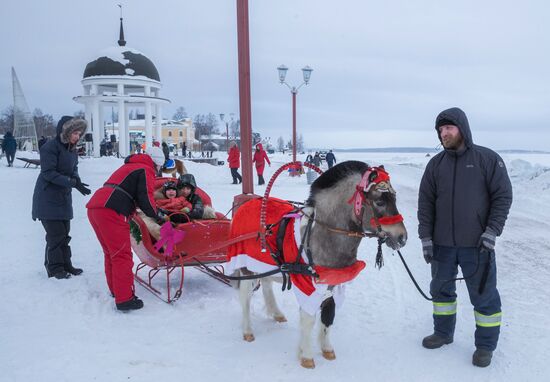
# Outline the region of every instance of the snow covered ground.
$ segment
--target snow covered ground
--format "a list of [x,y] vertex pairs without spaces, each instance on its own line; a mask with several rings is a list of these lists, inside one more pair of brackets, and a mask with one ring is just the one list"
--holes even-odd
[[[0,275],[0,381],[253,381],[546,381],[550,372],[550,287],[550,223],[550,154],[505,154],[505,160],[514,186],[514,202],[504,234],[497,241],[497,262],[504,317],[501,338],[491,366],[483,370],[472,366],[474,318],[464,282],[458,285],[459,309],[455,343],[438,350],[427,350],[421,347],[421,338],[432,332],[431,304],[420,297],[398,259],[385,247],[385,266],[379,271],[374,268],[375,242],[364,240],[360,247],[360,258],[367,261],[367,267],[347,290],[346,302],[337,313],[332,336],[337,356],[336,361],[328,361],[317,354],[315,370],[302,370],[297,359],[297,344],[299,333],[297,304],[292,293],[283,293],[277,287],[276,294],[289,321],[283,325],[274,322],[266,316],[261,293],[254,298],[252,312],[256,341],[248,344],[241,339],[240,308],[235,291],[193,269],[187,270],[183,297],[173,305],[165,304],[137,285],[136,294],[145,301],[145,309],[127,314],[117,312],[107,290],[103,272],[103,258],[99,244],[86,217],[85,197],[73,192],[75,217],[72,223],[72,244],[74,264],[86,270],[82,276],[66,280],[47,279],[43,266],[44,234],[41,223],[31,221],[30,212],[33,188],[39,170],[23,168],[17,159],[15,168],[7,168],[4,158],[0,166],[0,251],[3,269]],[[429,268],[423,261],[417,234],[416,206],[418,186],[427,158],[420,154],[386,153],[336,153],[337,160],[356,159],[373,164],[384,164],[391,175],[409,234],[408,244],[402,251],[423,288],[429,289]],[[198,182],[211,195],[217,211],[227,212],[240,187],[232,185],[228,167],[187,163]],[[113,158],[81,159],[80,173],[83,180],[96,190],[123,160]],[[273,196],[303,201],[309,192],[305,176],[298,179],[281,176],[275,185]],[[266,179],[291,157],[274,154],[272,167],[266,169]],[[264,187],[256,187],[256,193],[263,193]]]

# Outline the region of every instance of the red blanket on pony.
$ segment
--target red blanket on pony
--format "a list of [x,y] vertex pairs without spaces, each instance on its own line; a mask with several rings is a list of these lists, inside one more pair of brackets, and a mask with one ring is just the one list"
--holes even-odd
[[[295,287],[293,289],[302,308],[312,315],[317,311],[327,291],[328,285],[338,285],[332,290],[336,301],[343,296],[343,284],[354,279],[365,266],[364,261],[359,261],[348,267],[338,269],[315,266],[313,267],[320,278],[313,278],[305,275],[291,274],[291,280]],[[227,273],[243,267],[251,271],[260,273],[269,271],[277,268],[277,264],[271,255],[271,251],[277,251],[277,233],[281,225],[277,224],[271,229],[271,233],[266,236],[268,251],[262,252],[259,238],[240,241],[228,248],[228,262],[224,266]],[[267,204],[266,213],[266,224],[276,224],[287,215],[291,214],[285,233],[282,247],[285,263],[294,263],[299,255],[299,228],[301,221],[296,219],[296,215],[290,213],[294,211],[294,206],[284,200],[270,198]],[[261,199],[254,199],[241,206],[233,218],[230,233],[230,239],[240,235],[260,231],[260,219]],[[307,263],[307,258],[304,252],[299,262]]]

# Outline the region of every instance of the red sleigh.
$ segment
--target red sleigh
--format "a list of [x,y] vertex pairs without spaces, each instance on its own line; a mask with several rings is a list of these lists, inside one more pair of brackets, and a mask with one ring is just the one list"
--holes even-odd
[[[229,234],[231,221],[222,214],[216,213],[218,219],[200,220],[194,220],[187,223],[177,225],[175,229],[184,233],[184,239],[175,245],[173,253],[169,256],[155,249],[154,240],[151,236],[144,221],[137,215],[131,216],[131,246],[140,261],[135,270],[134,277],[137,282],[165,302],[170,303],[178,299],[182,294],[184,279],[184,267],[193,266],[204,272],[201,265],[208,264],[223,273],[222,263],[227,262],[227,248],[232,244],[239,241],[248,239],[258,233],[246,235],[229,240]],[[158,274],[165,276],[165,292],[153,285],[153,281]],[[202,190],[196,189],[206,205],[211,205],[211,198]],[[158,178],[155,186],[160,187],[164,182],[175,179],[167,178]],[[210,275],[225,283],[229,283],[224,279]],[[173,273],[179,271],[179,278],[173,277]],[[177,280],[174,284],[173,279]]]

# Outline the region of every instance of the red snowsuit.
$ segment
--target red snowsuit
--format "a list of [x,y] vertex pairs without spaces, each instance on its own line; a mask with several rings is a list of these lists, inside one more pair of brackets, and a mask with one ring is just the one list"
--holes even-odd
[[270,161],[261,143],[256,144],[256,149],[254,153],[253,159],[253,163],[255,163],[255,165],[258,176],[263,176],[263,174],[265,166],[265,162],[266,160],[269,165],[271,165]]
[[228,163],[230,168],[234,168],[238,169],[240,166],[240,152],[239,147],[235,146],[230,148],[228,158]]
[[88,210],[88,218],[104,251],[105,273],[108,286],[117,304],[131,300],[134,296],[133,277],[133,264],[130,240],[130,230],[127,217],[135,212],[136,205],[148,216],[155,219],[157,215],[154,198],[155,166],[150,156],[145,154],[137,154],[127,157],[124,164],[112,174],[103,187],[96,191],[86,206]]

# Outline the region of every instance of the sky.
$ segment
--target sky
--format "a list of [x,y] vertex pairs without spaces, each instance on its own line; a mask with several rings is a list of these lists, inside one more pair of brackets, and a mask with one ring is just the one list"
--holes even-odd
[[[309,85],[300,88],[297,98],[297,128],[308,147],[331,148],[435,146],[439,143],[433,127],[436,114],[449,107],[461,107],[468,115],[475,143],[497,149],[550,150],[550,26],[547,22],[550,2],[542,0],[509,1],[391,0],[345,0],[338,2],[326,0],[250,0],[250,33],[252,120],[253,129],[274,142],[281,136],[288,141],[292,132],[291,92],[279,83],[276,67],[283,63],[289,68],[287,80],[290,85],[301,85],[301,68],[308,65],[314,69]],[[119,23],[119,3],[123,4],[126,45],[141,51],[153,61],[159,72],[163,88],[161,96],[171,100],[171,105],[164,107],[164,117],[171,117],[178,106],[184,106],[191,117],[199,113],[239,113],[237,55],[236,0],[167,1],[121,0],[74,1],[2,0],[0,30],[0,111],[12,104],[11,67],[15,68],[31,109],[38,108],[57,117],[82,109],[71,98],[82,94],[81,78],[86,64],[96,59],[100,50],[117,44]]]

